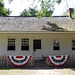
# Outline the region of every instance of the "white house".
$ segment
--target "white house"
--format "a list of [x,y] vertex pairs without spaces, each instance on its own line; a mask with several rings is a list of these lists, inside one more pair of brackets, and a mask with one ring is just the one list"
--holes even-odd
[[29,56],[33,56],[35,61],[36,58],[37,59],[43,59],[43,57],[46,57],[50,55],[70,55],[70,57],[75,57],[75,21],[69,17],[64,17],[65,16],[61,17],[44,17],[40,19],[39,19],[36,17],[0,17],[0,56],[15,56],[20,55]]

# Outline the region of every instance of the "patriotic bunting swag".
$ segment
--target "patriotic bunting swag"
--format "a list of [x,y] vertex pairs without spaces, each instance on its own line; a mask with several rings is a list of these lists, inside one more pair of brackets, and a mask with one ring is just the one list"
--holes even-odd
[[18,67],[22,67],[27,64],[30,59],[32,56],[8,56],[8,57],[10,61],[13,65]]
[[69,57],[68,55],[62,55],[58,56],[48,56],[49,61],[55,66],[57,67],[65,64]]

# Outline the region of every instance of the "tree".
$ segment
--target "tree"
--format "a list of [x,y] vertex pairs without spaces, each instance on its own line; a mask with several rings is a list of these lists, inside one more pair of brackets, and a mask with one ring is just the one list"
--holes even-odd
[[37,13],[36,8],[29,8],[29,12],[28,10],[29,14],[29,16],[36,16],[36,11]]
[[5,8],[4,5],[3,1],[0,1],[0,16],[6,16],[10,15],[11,11],[10,10]]
[[39,19],[40,18],[46,16],[47,16],[51,17],[53,13],[54,9],[54,4],[56,3],[60,3],[62,1],[60,0],[40,0],[41,2],[40,7],[41,5],[41,8],[39,12],[37,14]]
[[[37,1],[42,3],[40,4],[41,8],[37,14],[38,18],[40,18],[46,16],[52,16],[52,14],[54,10],[54,4],[57,3],[61,3],[61,0],[39,0]],[[24,14],[22,15],[23,17],[25,13],[25,16],[27,12],[26,8],[21,14]],[[30,9],[29,9],[32,13],[32,15],[34,10]],[[13,1],[14,0],[9,0],[9,2]],[[32,0],[35,1],[32,3],[35,3],[36,0]],[[30,1],[31,0],[29,0],[29,1]],[[34,12],[34,14],[35,14],[35,13]],[[28,14],[27,13],[27,15],[28,15]],[[31,15],[31,14],[30,13],[30,15]],[[33,16],[34,16],[34,15],[33,14]]]
[[25,9],[21,12],[20,16],[28,16],[28,14],[27,9]]
[[38,18],[40,18],[46,16],[51,16],[53,12],[53,7],[52,9],[53,5],[52,3],[51,5],[51,0],[45,0],[47,1],[41,0],[41,5],[40,3],[41,8],[39,12],[37,14]]
[[[72,9],[71,18],[75,19],[75,9]],[[67,10],[62,14],[65,16],[67,16]]]
[[20,16],[36,16],[36,11],[37,13],[36,8],[29,8],[29,10],[25,9],[23,9],[25,10],[21,12]]
[[75,10],[74,8],[72,13],[73,14],[71,14],[73,19],[75,19]]

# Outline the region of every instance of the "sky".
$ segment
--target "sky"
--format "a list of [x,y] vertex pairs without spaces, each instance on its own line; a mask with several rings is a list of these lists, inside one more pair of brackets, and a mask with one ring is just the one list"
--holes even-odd
[[[25,8],[28,9],[28,7],[32,7],[33,1],[34,0],[28,0],[30,1],[24,0],[13,0],[10,5],[9,1],[8,3],[8,0],[4,0],[5,6],[5,7],[10,9],[12,12],[10,16],[19,16],[20,14]],[[66,1],[66,0],[61,0],[63,1],[59,4],[55,4],[55,10],[53,14],[53,16],[62,16],[63,14],[66,10],[66,9],[70,8],[74,8],[75,6],[75,0],[67,0],[67,4]],[[36,0],[35,5],[34,3],[33,7],[36,5],[38,5],[37,10],[40,9],[40,3],[36,2],[38,1]]]
[[[66,9],[67,10],[70,8],[75,8],[75,0],[61,0],[63,1],[59,4],[55,4],[55,10],[53,14],[55,16],[62,16],[65,11],[66,13]],[[67,1],[67,2],[66,3],[66,1]]]

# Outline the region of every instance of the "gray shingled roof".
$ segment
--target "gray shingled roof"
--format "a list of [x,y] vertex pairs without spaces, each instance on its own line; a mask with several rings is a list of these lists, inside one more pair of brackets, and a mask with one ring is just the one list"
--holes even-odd
[[12,31],[24,31],[22,32],[29,31],[56,31],[54,29],[52,30],[54,24],[58,26],[54,26],[58,29],[62,29],[63,28],[66,32],[66,30],[69,31],[75,31],[75,21],[72,19],[68,17],[50,17],[52,18],[48,17],[44,17],[40,19],[39,19],[36,17],[0,17],[0,32],[5,31],[3,32],[7,31],[11,32]]

